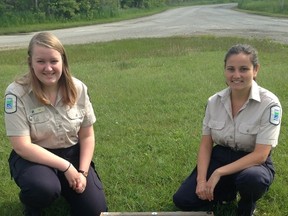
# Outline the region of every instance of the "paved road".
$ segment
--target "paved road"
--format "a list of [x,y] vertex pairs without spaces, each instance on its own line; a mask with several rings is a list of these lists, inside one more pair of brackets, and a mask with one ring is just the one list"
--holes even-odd
[[[80,44],[94,42],[117,40],[129,38],[160,37],[165,37],[183,35],[198,35],[209,34],[220,36],[234,36],[260,38],[267,38],[282,43],[288,43],[288,19],[268,17],[248,14],[232,10],[237,4],[223,4],[217,5],[194,6],[168,10],[162,13],[147,17],[113,23],[65,29],[51,31],[59,37],[63,44]],[[23,47],[27,47],[29,41],[34,33],[28,34],[5,36],[0,36],[0,49]]]

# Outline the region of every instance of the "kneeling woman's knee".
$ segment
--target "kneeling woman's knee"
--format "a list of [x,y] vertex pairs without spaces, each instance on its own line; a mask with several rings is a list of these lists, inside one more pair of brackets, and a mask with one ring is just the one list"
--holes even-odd
[[188,198],[190,198],[191,199],[187,199],[186,195],[181,193],[178,192],[180,191],[176,192],[173,196],[173,201],[176,207],[177,207],[182,210],[187,211],[189,211],[193,209],[193,203],[192,196]]
[[182,209],[182,205],[183,201],[182,202],[181,196],[179,196],[176,192],[173,196],[173,201],[175,205],[176,206],[181,209]]
[[264,166],[255,166],[244,170],[238,175],[237,180],[240,184],[241,182],[250,184],[251,186],[255,185],[256,186],[259,184],[269,185],[271,184],[273,180],[273,176],[271,172],[268,169],[263,167]]
[[255,191],[263,191],[261,192],[267,191],[273,180],[273,175],[267,170],[260,167],[255,167],[249,168],[241,172],[238,176],[236,180],[236,184],[239,191],[243,190],[252,192]]
[[43,178],[39,177],[41,178],[31,178],[28,182],[27,180],[25,186],[21,188],[20,198],[23,203],[30,206],[36,206],[40,208],[46,207],[47,206],[51,204],[54,200],[60,196],[61,192],[61,185],[59,181],[53,181],[52,179],[48,178]]

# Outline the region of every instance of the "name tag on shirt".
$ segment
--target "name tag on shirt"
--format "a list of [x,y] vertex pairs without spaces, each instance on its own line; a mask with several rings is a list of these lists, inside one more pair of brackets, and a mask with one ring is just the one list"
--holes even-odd
[[38,107],[36,108],[31,110],[31,114],[37,114],[45,111],[45,107]]

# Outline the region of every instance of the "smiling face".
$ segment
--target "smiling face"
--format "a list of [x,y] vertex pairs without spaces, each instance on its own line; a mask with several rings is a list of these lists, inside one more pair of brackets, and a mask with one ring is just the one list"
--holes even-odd
[[61,54],[56,50],[51,48],[46,47],[39,45],[34,45],[33,48],[32,55],[30,59],[30,65],[33,70],[35,75],[45,88],[46,87],[57,87],[58,83],[59,80],[62,74],[63,62]]
[[226,61],[225,68],[225,76],[227,84],[229,85],[232,91],[249,91],[252,85],[253,78],[254,79],[255,79],[259,70],[259,65],[254,66],[251,60],[251,56],[246,54],[242,52],[238,53],[240,54],[234,54],[229,56]]

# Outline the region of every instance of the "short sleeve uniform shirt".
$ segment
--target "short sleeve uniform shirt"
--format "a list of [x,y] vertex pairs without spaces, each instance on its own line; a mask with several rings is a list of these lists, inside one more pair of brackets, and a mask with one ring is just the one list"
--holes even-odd
[[254,80],[252,86],[248,100],[233,119],[230,96],[230,89],[229,87],[217,93],[208,99],[205,116],[203,122],[202,135],[211,135],[213,142],[216,144],[224,146],[237,150],[248,152],[252,152],[255,148],[255,144],[261,144],[270,145],[273,147],[277,146],[280,129],[282,110],[281,105],[277,97],[271,92],[257,85],[257,84]]
[[37,100],[32,91],[25,91],[22,85],[20,85],[14,82],[7,87],[5,95],[5,123],[7,136],[30,136],[32,143],[37,144],[45,148],[53,149],[60,148],[66,148],[74,145],[78,143],[78,133],[81,127],[86,127],[92,125],[96,120],[92,105],[89,98],[86,85],[75,77],[73,80],[77,90],[77,97],[76,104],[72,107],[62,104],[61,96],[60,92],[57,97],[55,106],[42,104]]

